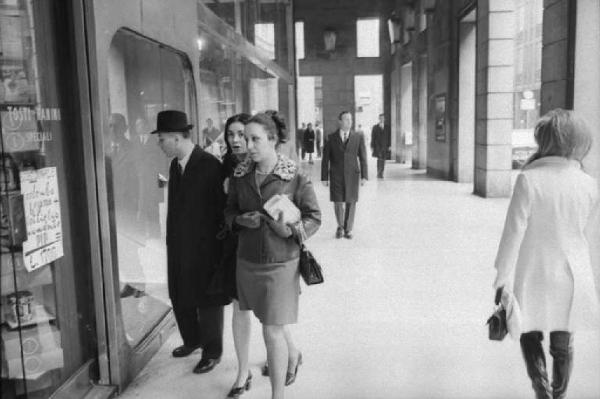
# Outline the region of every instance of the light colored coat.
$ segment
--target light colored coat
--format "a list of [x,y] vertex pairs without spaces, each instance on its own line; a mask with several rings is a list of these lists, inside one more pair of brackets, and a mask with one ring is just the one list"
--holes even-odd
[[514,292],[522,312],[522,331],[540,331],[598,329],[599,307],[586,232],[593,220],[597,223],[599,195],[597,181],[582,171],[578,162],[553,156],[539,159],[528,165],[518,177],[510,204],[495,264],[498,273],[493,287],[506,286]]

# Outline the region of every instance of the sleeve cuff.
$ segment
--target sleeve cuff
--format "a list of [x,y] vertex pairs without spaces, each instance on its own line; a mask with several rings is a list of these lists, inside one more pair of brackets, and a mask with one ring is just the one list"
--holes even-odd
[[306,231],[304,227],[304,224],[301,220],[291,225],[293,235],[301,245],[308,237]]

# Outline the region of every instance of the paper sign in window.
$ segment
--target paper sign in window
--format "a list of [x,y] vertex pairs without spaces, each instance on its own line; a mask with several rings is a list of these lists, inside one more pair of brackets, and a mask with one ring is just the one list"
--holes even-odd
[[34,170],[20,171],[21,192],[23,196],[25,219],[27,234],[27,240],[23,242],[23,249],[24,265],[28,271],[32,271],[51,262],[63,256],[63,239],[58,188],[57,173],[55,166]]

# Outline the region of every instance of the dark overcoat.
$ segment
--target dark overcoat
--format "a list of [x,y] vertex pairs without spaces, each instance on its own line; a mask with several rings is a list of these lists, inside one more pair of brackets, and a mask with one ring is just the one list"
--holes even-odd
[[321,179],[323,181],[329,181],[330,193],[330,200],[333,202],[346,202],[350,203],[357,202],[359,193],[360,179],[368,179],[368,169],[364,135],[351,130],[345,145],[340,136],[340,130],[336,131],[328,135],[323,149]]
[[310,154],[314,153],[315,145],[315,131],[312,129],[308,129],[308,128],[304,131],[303,138],[303,148],[305,152]]
[[387,159],[387,154],[388,148],[390,147],[389,138],[389,128],[386,123],[382,129],[378,123],[372,127],[371,138],[371,142],[372,156],[381,159]]
[[207,287],[220,261],[223,246],[216,236],[223,224],[225,199],[221,163],[215,158],[196,145],[180,178],[177,158],[172,160],[169,175],[167,227],[167,246],[169,295],[173,303],[189,306],[208,307],[228,304],[229,300],[226,295],[206,295]]

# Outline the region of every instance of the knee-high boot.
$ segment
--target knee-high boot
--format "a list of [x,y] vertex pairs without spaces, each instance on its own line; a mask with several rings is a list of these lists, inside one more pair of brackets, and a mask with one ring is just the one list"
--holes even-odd
[[573,355],[572,334],[565,331],[554,331],[550,333],[550,353],[553,358],[553,377],[552,381],[553,397],[555,399],[562,399],[566,398],[566,392],[570,377],[573,365]]
[[528,374],[532,382],[533,388],[536,394],[536,399],[552,399],[546,366],[546,360],[543,348],[541,342],[543,340],[543,336],[542,332],[536,331],[521,334],[520,341],[521,347]]

